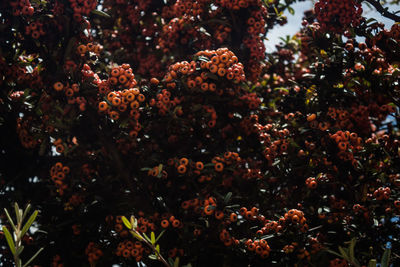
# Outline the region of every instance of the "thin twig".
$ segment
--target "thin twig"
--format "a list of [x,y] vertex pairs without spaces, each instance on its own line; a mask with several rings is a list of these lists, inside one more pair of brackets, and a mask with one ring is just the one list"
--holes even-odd
[[400,22],[400,16],[397,15],[393,13],[388,11],[388,9],[384,8],[380,3],[379,1],[373,0],[364,0],[367,2],[373,6],[374,6],[377,11],[383,16],[392,20],[396,22]]

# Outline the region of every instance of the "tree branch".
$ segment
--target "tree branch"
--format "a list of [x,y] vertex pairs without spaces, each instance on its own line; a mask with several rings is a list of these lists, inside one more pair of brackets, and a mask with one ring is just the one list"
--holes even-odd
[[385,8],[380,4],[379,0],[364,0],[367,2],[373,6],[374,6],[377,11],[383,16],[392,20],[396,22],[400,22],[400,16],[397,15],[393,13],[388,11],[389,10]]

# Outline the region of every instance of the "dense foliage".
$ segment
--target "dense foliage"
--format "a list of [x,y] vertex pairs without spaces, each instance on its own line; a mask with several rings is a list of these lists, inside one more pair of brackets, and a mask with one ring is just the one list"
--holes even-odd
[[[306,12],[299,33],[277,46],[275,52],[266,54],[265,45],[270,29],[286,23],[283,11],[294,12],[291,0],[12,0],[0,2],[0,207],[11,207],[11,203],[30,204],[40,211],[33,230],[21,240],[25,247],[22,257],[29,258],[40,246],[45,248],[33,262],[39,266],[135,266],[143,261],[148,266],[178,265],[183,266],[365,266],[373,259],[380,261],[385,250],[392,248],[390,260],[394,267],[399,265],[400,168],[399,106],[400,102],[400,17],[374,0],[317,0],[314,9]],[[129,218],[133,215],[137,220],[133,230],[141,236],[158,236],[159,252],[167,261],[158,260],[152,247],[129,230],[123,216]],[[388,28],[377,20],[363,18],[362,2],[368,2],[370,6],[397,23]],[[1,266],[11,266],[14,259],[2,232],[0,236]],[[1,224],[11,228],[6,217],[2,213]]]

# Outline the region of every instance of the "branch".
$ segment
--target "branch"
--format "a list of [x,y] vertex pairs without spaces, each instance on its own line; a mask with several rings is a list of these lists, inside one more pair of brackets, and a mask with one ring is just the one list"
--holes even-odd
[[378,1],[374,0],[364,0],[367,2],[373,6],[374,6],[377,11],[383,16],[392,20],[396,22],[400,22],[400,16],[397,15],[393,13],[388,11],[389,10],[385,8],[380,4],[379,0]]

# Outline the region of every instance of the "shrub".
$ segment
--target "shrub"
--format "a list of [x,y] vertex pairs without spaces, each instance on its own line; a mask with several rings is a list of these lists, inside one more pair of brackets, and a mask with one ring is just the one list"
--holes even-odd
[[[384,254],[381,264],[399,264],[398,256],[389,258],[390,250],[398,250],[400,201],[399,80],[400,27],[398,23],[387,29],[379,21],[362,17],[361,2],[368,2],[383,15],[399,23],[400,18],[372,0],[317,1],[314,10],[305,12],[302,27],[296,35],[277,45],[274,52],[266,53],[264,41],[272,27],[287,23],[282,11],[293,12],[293,0],[277,1],[245,0],[175,0],[56,0],[40,1],[14,0],[0,3],[1,34],[0,39],[0,125],[1,137],[0,200],[5,208],[13,202],[29,203],[40,211],[34,227],[40,230],[28,231],[26,257],[32,256],[39,247],[45,248],[33,261],[39,266],[133,266],[141,262],[149,266],[341,266],[374,264]],[[0,234],[1,266],[8,266],[14,261],[4,237]],[[3,227],[11,227],[4,216],[0,219]]]

